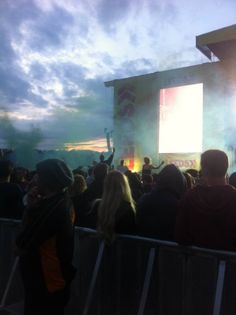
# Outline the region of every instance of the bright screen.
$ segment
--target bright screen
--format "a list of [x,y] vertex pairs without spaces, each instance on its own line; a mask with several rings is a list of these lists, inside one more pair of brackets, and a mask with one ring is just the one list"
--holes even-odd
[[160,90],[160,101],[159,136],[159,153],[181,153],[202,152],[202,127],[203,105],[203,83],[195,84],[171,88],[163,89]]

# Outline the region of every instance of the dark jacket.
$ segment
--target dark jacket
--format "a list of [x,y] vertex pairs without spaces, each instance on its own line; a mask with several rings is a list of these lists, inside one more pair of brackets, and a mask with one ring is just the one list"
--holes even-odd
[[174,234],[177,210],[178,202],[183,193],[185,192],[186,186],[185,180],[180,170],[173,165],[167,165],[159,174],[156,188],[151,192],[142,196],[138,204],[137,211],[137,226],[138,234],[143,236],[161,239],[170,241],[174,239]]
[[177,209],[179,198],[175,194],[170,191],[162,189],[154,189],[151,193],[145,194],[140,200],[138,204],[137,211],[137,228],[138,234],[146,237],[150,237],[165,240],[174,240],[174,235],[175,225],[176,219]]
[[129,202],[125,201],[122,201],[117,211],[115,219],[115,225],[114,229],[115,233],[126,234],[136,234],[136,222],[135,213],[131,206]]
[[37,206],[28,210],[24,220],[23,230],[17,239],[17,245],[20,256],[20,267],[23,278],[24,286],[28,291],[32,290],[37,296],[46,292],[52,293],[64,289],[70,282],[74,276],[75,270],[72,264],[74,245],[73,212],[70,201],[65,193],[60,193],[47,199],[41,200]]
[[[136,224],[135,213],[132,208],[129,202],[125,201],[122,201],[116,213],[114,231],[115,233],[126,234],[136,234]],[[96,200],[94,204],[91,208],[87,216],[86,224],[85,226],[90,228],[95,229],[97,228],[98,220],[98,210],[100,202],[100,200]]]
[[18,185],[11,183],[6,182],[4,183],[0,183],[0,217],[2,218],[17,219],[22,219],[23,212],[24,208],[22,198],[23,198],[23,194],[21,190]]
[[91,214],[91,210],[93,206],[94,201],[101,198],[103,193],[103,180],[95,180],[94,182],[89,185],[87,190],[77,198],[78,199],[74,202],[75,206],[76,214],[77,212],[78,221],[77,223],[79,226],[86,227],[96,228],[96,218],[92,212]]
[[177,242],[186,245],[195,245],[203,247],[236,251],[236,189],[229,185],[222,186],[213,186],[209,187],[205,186],[198,186],[190,190],[181,201],[178,212],[175,237]]

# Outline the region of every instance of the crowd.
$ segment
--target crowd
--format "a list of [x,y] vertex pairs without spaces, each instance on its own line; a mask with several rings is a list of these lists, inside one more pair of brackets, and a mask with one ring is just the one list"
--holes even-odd
[[[178,242],[184,245],[194,245],[209,248],[236,251],[236,172],[227,177],[228,157],[222,150],[208,150],[201,155],[201,171],[189,170],[181,172],[174,164],[153,166],[149,158],[145,156],[142,174],[131,172],[122,160],[116,170],[111,167],[115,149],[113,152],[107,160],[102,153],[99,162],[94,162],[87,173],[78,168],[72,172],[63,161],[56,159],[48,159],[37,164],[34,173],[21,168],[14,169],[10,161],[0,161],[0,217],[18,219],[22,219],[22,230],[16,241],[17,251],[20,258],[20,268],[24,284],[25,294],[25,315],[32,314],[64,314],[63,310],[69,298],[70,283],[76,272],[72,264],[73,248],[73,229],[74,225],[96,229],[98,236],[104,239],[108,245],[112,243],[117,233],[131,234]],[[158,174],[152,174],[152,170],[160,168]]]

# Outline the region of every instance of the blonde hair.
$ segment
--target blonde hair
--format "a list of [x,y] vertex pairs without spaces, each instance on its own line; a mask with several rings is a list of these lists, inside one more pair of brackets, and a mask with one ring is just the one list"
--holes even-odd
[[102,198],[98,210],[98,222],[97,227],[98,233],[108,241],[112,241],[114,234],[114,230],[116,214],[119,208],[122,201],[126,201],[130,203],[132,209],[135,213],[135,203],[132,197],[131,191],[127,177],[118,171],[111,171],[107,176],[104,183],[104,188]]
[[71,197],[73,197],[77,196],[81,194],[87,189],[87,185],[85,180],[83,176],[78,174],[77,174],[75,175],[74,176],[74,180],[73,184],[69,187],[69,193]]

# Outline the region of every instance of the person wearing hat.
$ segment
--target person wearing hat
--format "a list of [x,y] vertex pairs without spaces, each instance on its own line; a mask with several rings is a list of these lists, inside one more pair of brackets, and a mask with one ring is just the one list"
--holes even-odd
[[70,292],[70,284],[75,274],[75,269],[72,264],[72,260],[74,247],[74,213],[72,203],[69,199],[67,189],[73,182],[73,174],[64,162],[58,159],[49,159],[39,162],[36,167],[37,175],[37,185],[29,192],[27,200],[27,208],[24,216],[22,230],[16,241],[18,253],[20,257],[19,261],[20,269],[23,281],[25,294],[24,309],[24,315],[40,315],[55,314],[59,315],[64,314],[64,309],[69,300]]

